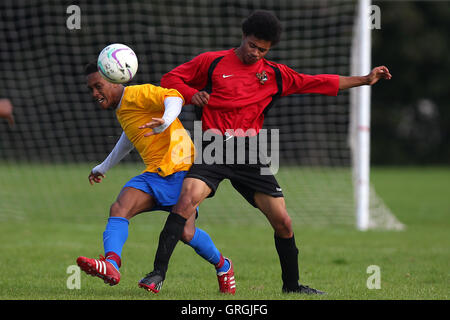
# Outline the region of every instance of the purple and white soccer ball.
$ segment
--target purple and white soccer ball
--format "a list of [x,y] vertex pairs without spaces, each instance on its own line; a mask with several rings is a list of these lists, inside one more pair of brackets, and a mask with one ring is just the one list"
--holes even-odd
[[136,73],[138,68],[138,60],[136,55],[132,49],[124,44],[114,43],[105,47],[98,56],[97,65],[99,73],[108,81],[114,83],[126,83],[132,80]]

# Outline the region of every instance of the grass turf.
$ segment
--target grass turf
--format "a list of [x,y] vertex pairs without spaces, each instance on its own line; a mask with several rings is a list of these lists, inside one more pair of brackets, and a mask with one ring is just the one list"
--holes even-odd
[[[123,252],[122,280],[116,287],[108,287],[100,279],[81,274],[81,288],[71,290],[66,286],[71,274],[66,272],[79,255],[95,257],[102,252],[102,234],[110,205],[114,200],[121,186],[134,174],[128,166],[116,167],[101,185],[90,187],[86,181],[90,165],[74,165],[69,167],[4,165],[0,167],[1,184],[0,197],[0,241],[1,245],[0,274],[0,299],[49,300],[56,299],[145,300],[185,300],[220,299],[259,300],[320,299],[330,300],[430,299],[449,300],[450,224],[450,168],[372,168],[372,181],[379,195],[406,226],[405,231],[374,231],[360,232],[347,225],[314,226],[297,223],[294,227],[298,247],[301,282],[327,292],[327,296],[302,296],[281,294],[280,268],[273,242],[273,231],[258,214],[242,223],[220,224],[200,218],[197,224],[211,235],[218,248],[234,262],[238,293],[234,297],[219,295],[217,288],[217,280],[212,266],[200,259],[191,248],[181,243],[176,247],[162,291],[157,296],[138,288],[137,283],[146,273],[151,271],[159,234],[166,217],[165,213],[145,213],[134,218],[130,224],[129,237]],[[369,275],[366,269],[371,265],[379,265],[381,273],[381,289],[369,290],[366,285]],[[234,191],[226,186],[220,190],[222,196],[209,201],[209,207],[201,213],[212,215]],[[243,199],[234,206],[246,205]]]

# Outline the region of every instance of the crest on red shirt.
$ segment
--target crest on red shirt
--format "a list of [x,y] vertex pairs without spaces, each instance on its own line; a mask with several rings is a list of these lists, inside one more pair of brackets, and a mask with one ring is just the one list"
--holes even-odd
[[264,85],[267,80],[268,80],[267,76],[266,71],[263,70],[261,73],[256,73],[256,76],[259,80],[260,84]]

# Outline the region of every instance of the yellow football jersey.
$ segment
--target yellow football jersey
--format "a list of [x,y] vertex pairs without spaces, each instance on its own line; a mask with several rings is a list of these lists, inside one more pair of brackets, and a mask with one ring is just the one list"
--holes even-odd
[[179,171],[189,170],[194,160],[194,146],[192,141],[187,132],[178,118],[165,130],[161,133],[146,137],[143,135],[153,129],[146,128],[140,130],[139,127],[151,121],[152,118],[162,118],[165,109],[163,100],[167,97],[180,97],[184,100],[183,96],[175,89],[167,89],[149,84],[126,86],[121,101],[116,111],[116,116],[126,135],[133,144],[139,153],[146,166],[144,172],[156,172],[164,177]]

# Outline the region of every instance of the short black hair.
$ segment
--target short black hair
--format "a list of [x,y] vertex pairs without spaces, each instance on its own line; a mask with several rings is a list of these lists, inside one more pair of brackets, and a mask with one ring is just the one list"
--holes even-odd
[[281,23],[274,13],[266,10],[256,10],[249,15],[242,23],[242,31],[245,36],[250,36],[252,35],[259,39],[263,40],[270,41],[272,46],[276,45],[280,40],[282,29]]
[[87,75],[94,73],[98,71],[97,64],[94,62],[89,62],[89,63],[85,65],[85,76],[89,76]]

